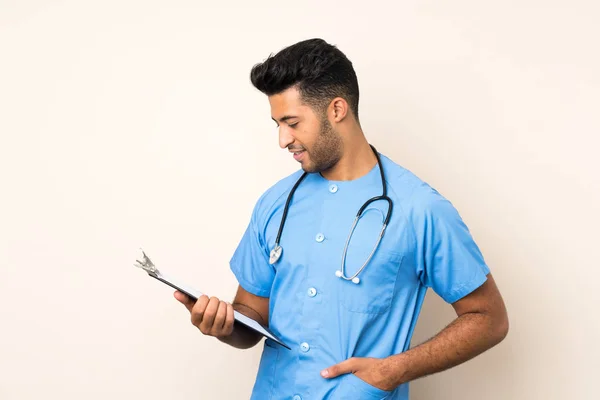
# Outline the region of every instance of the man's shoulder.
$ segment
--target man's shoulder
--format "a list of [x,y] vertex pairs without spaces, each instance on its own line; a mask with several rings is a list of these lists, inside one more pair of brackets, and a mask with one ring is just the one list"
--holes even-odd
[[291,189],[304,172],[302,169],[300,169],[281,178],[271,185],[264,190],[259,199],[268,203],[275,202],[285,194],[287,194]]
[[424,214],[435,213],[441,204],[449,202],[441,193],[428,182],[411,170],[388,157],[382,155],[381,157],[387,180],[389,196],[393,198],[395,202],[399,202],[402,208],[406,214]]
[[263,216],[267,213],[280,202],[285,201],[287,195],[299,178],[300,178],[304,171],[300,169],[281,178],[264,190],[256,202],[255,207],[255,213],[259,216]]

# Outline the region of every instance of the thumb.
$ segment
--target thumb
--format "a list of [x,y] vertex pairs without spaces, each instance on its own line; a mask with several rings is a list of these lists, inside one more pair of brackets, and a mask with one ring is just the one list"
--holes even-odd
[[353,358],[351,358],[334,365],[327,368],[321,371],[321,376],[325,378],[333,378],[343,374],[354,372],[356,368],[356,360]]
[[183,293],[178,291],[174,291],[174,297],[180,302],[191,312],[193,307],[195,303],[190,297]]

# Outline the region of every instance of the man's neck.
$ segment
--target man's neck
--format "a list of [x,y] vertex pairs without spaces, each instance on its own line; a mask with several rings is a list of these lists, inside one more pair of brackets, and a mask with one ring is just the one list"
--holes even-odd
[[344,153],[341,159],[330,169],[321,173],[323,177],[329,180],[335,180],[340,181],[353,180],[362,177],[372,170],[377,163],[377,159],[372,149],[364,137],[363,139],[354,141],[354,143],[346,143],[344,147]]

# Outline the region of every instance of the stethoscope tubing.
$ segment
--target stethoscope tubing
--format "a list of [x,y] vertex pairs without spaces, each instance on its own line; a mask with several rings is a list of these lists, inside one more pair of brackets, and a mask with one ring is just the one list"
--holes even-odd
[[[362,272],[373,256],[381,241],[391,218],[393,207],[393,202],[387,195],[387,187],[384,170],[378,153],[374,146],[370,146],[376,157],[379,166],[382,186],[382,194],[371,198],[364,203],[360,208],[357,213],[344,247],[341,264],[341,269],[336,271],[336,276],[345,280],[349,280],[356,284],[360,282],[358,275]],[[349,277],[345,275],[345,261],[350,240],[359,220],[368,206],[372,203],[381,200],[388,202],[388,208],[384,222],[376,243],[368,258],[357,272]],[[292,198],[301,182],[305,179],[308,173],[304,172],[294,185],[291,190],[287,198],[284,208],[274,247],[271,251],[270,260],[270,264],[276,263],[281,255],[282,249],[280,245],[280,241]]]

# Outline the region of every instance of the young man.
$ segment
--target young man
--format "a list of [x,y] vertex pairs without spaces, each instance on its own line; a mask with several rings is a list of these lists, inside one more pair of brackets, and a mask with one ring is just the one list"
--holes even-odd
[[[233,305],[215,298],[202,297],[194,303],[177,291],[174,296],[190,310],[192,322],[201,332],[237,348],[250,348],[262,338],[253,332],[233,325],[233,308],[267,326],[293,349],[287,349],[266,338],[252,399],[408,399],[408,382],[450,368],[473,358],[500,342],[508,332],[508,321],[504,303],[480,251],[454,206],[429,185],[370,146],[364,135],[358,116],[359,88],[352,64],[340,50],[318,38],[296,43],[252,68],[251,83],[269,98],[272,118],[279,128],[279,145],[298,161],[302,169],[276,183],[258,199],[246,231],[229,264],[240,284]],[[408,349],[427,288],[431,288],[456,310],[457,319],[429,341]],[[371,198],[356,223],[358,210]],[[285,213],[280,239],[277,235]]]

